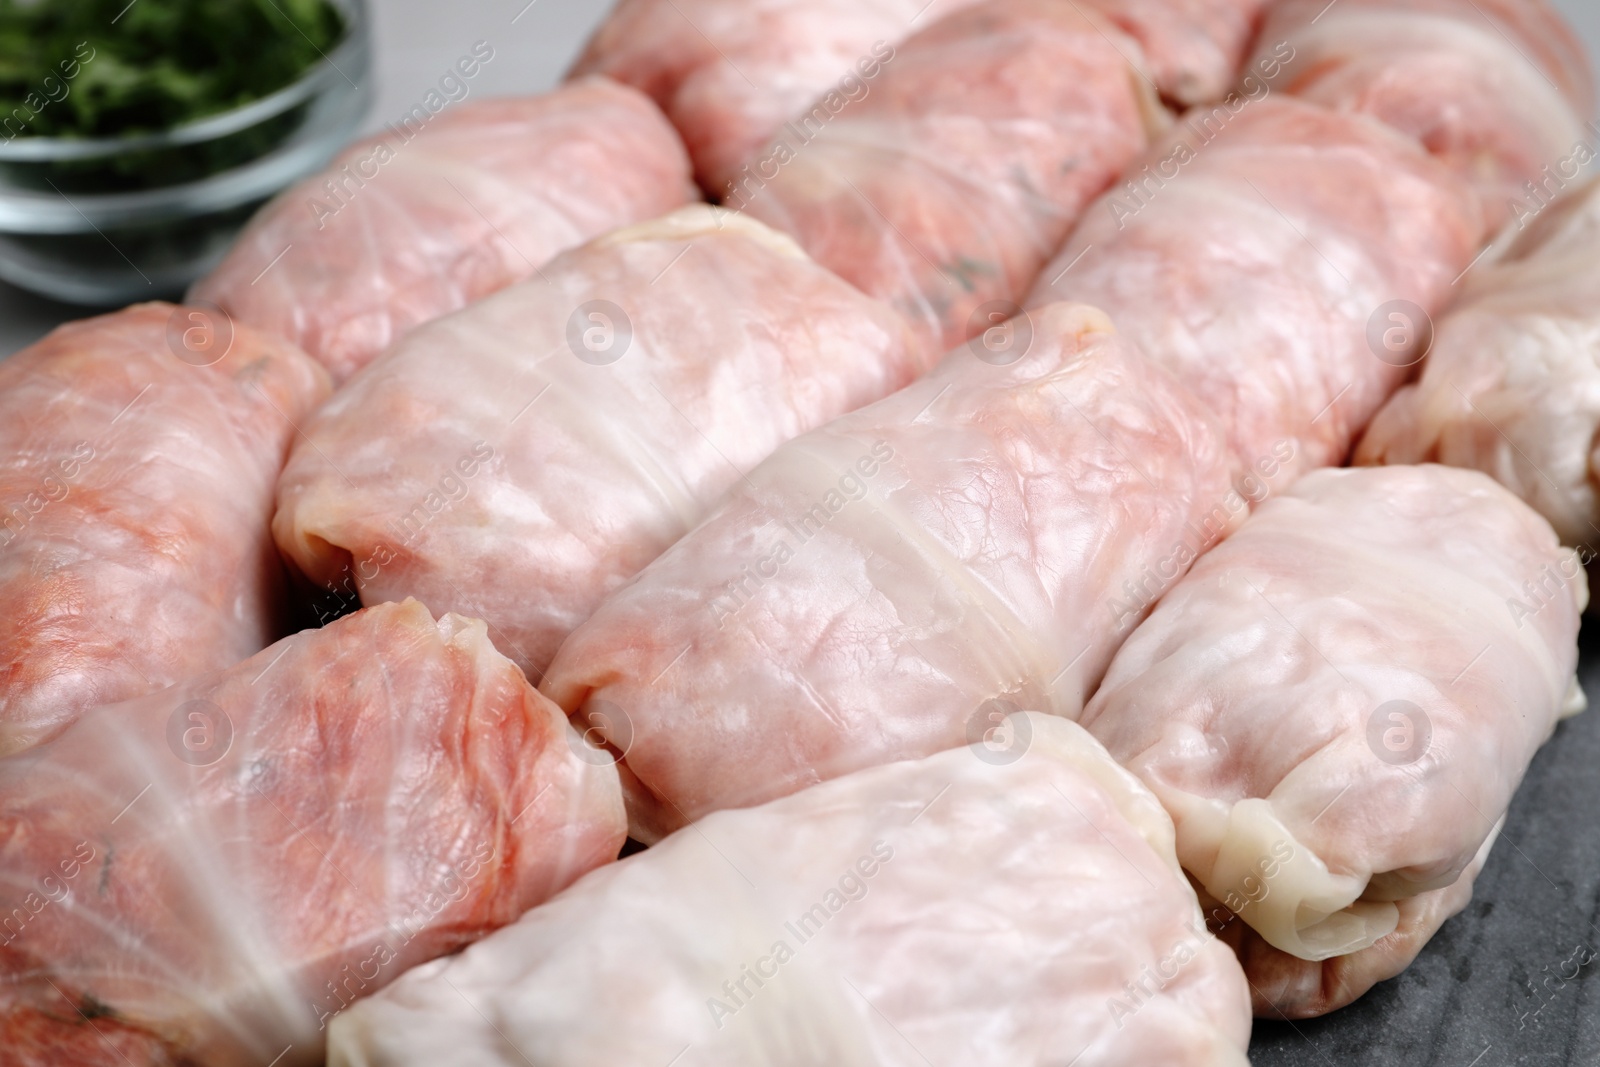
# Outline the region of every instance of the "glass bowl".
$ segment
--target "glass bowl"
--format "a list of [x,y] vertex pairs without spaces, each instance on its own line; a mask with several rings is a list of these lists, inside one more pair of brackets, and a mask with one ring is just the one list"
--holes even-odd
[[[295,82],[245,106],[154,134],[112,139],[27,138],[0,142],[0,280],[56,299],[89,306],[116,306],[140,300],[175,297],[220,260],[245,222],[267,198],[326,165],[357,131],[371,100],[370,24],[365,0],[329,0],[345,17],[347,29],[339,44]],[[167,184],[150,185],[145,175],[161,171]]]

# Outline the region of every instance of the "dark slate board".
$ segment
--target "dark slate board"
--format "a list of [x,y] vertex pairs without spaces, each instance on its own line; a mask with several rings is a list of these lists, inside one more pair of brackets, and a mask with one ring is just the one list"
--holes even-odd
[[1513,803],[1507,823],[1467,908],[1446,924],[1406,973],[1373,989],[1361,1002],[1323,1019],[1293,1022],[1258,1020],[1251,1047],[1253,1067],[1596,1067],[1600,1064],[1600,870],[1600,620],[1588,616],[1581,641],[1581,681],[1594,706],[1561,726],[1537,757]]

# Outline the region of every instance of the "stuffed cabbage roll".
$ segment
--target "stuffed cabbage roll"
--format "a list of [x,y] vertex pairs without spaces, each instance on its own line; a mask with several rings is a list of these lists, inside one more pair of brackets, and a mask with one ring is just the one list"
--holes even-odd
[[[897,63],[899,43],[978,0],[623,0],[591,39],[573,74],[601,73],[644,90],[662,107],[684,137],[704,188],[720,195],[787,122],[801,123],[818,100],[859,100],[877,91],[877,80]],[[1236,76],[1265,0],[1084,0],[1079,6],[1132,38],[1125,47],[1130,57],[1140,53],[1161,94],[1187,104],[1219,98]]]
[[978,0],[621,0],[589,42],[572,75],[604,74],[648,93],[678,128],[693,160],[698,177],[707,190],[717,194],[778,130],[832,88],[843,97],[867,95],[901,39]]
[[52,743],[0,763],[0,1057],[12,1067],[202,1064],[214,1067],[321,1064],[326,1025],[354,1000],[375,991],[412,965],[453,951],[513,919],[618,853],[624,838],[615,770],[587,752],[562,718],[489,643],[483,623],[447,615],[436,622],[417,602],[381,606],[288,639],[235,666],[136,701],[97,709]]
[[723,202],[794,235],[814,258],[863,290],[888,301],[940,352],[1006,320],[1092,196],[1102,191],[1146,143],[1146,124],[1155,122],[1159,107],[1130,64],[1134,44],[1112,28],[1057,0],[990,0],[944,19],[906,41],[866,95],[852,102],[834,93],[787,127],[741,171]]
[[455,958],[420,967],[334,1022],[331,1067],[401,1067],[447,1063],[468,1067],[586,1067],[597,1064],[688,1064],[734,1067],[924,1067],[931,1062],[1000,1067],[1244,1066],[1250,1024],[1246,984],[1232,955],[1206,933],[1193,893],[1172,857],[1171,823],[1152,797],[1071,722],[1031,713],[1006,725],[1016,735],[1001,749],[961,750],[860,772],[758,808],[714,815],[645,852],[591,874],[559,897]]
[[1028,298],[1031,307],[1064,298],[1101,306],[1136,345],[1169,368],[1228,429],[1241,472],[1288,451],[1297,472],[1342,462],[1366,422],[1408,374],[1431,314],[1475,255],[1485,232],[1477,199],[1465,184],[1405,138],[1370,120],[1280,98],[1237,98],[1233,105],[1194,111],[1091,210]]
[[646,842],[715,810],[761,803],[858,769],[960,746],[1006,703],[1076,717],[1118,645],[1164,588],[1247,511],[1249,503],[1230,486],[1223,436],[1190,396],[1116,334],[1108,319],[1095,309],[1062,304],[1014,321],[951,353],[939,369],[896,395],[790,443],[734,487],[702,524],[603,604],[561,647],[543,690],[620,756],[633,836]]
[[67,325],[0,363],[0,610],[0,757],[46,740],[92,707],[144,694],[254,654],[281,634],[286,621],[282,566],[268,533],[274,486],[297,426],[330,391],[326,373],[291,344],[228,322],[210,310],[153,303]]
[[1512,241],[1501,256],[1478,267],[1463,284],[1461,297],[1441,321],[1419,381],[1403,387],[1376,417],[1356,452],[1358,463],[1410,463],[1431,461],[1483,470],[1546,516],[1566,543],[1586,546],[1590,556],[1600,539],[1600,444],[1600,184],[1597,180],[1544,213]]
[[[1332,1009],[1399,969],[1445,916],[1465,903],[1471,878],[1532,757],[1562,717],[1584,706],[1575,678],[1579,618],[1588,596],[1583,569],[1542,518],[1481,473],[1437,466],[1319,470],[1264,505],[1229,539],[1200,559],[1121,648],[1081,721],[1123,765],[1147,783],[1175,819],[1178,857],[1205,891],[1234,911],[1271,947],[1302,962],[1287,972],[1274,954],[1246,953],[1271,1006],[1291,1016]],[[1460,895],[1422,899],[1465,879]]]
[[791,240],[753,221],[701,205],[605,237],[556,260],[537,278],[419,329],[341,391],[307,432],[283,473],[273,530],[283,550],[313,581],[373,603],[416,595],[431,607],[486,619],[498,644],[537,680],[563,639],[603,598],[686,532],[723,491],[785,440],[902,386],[924,366],[902,320],[809,260]]
[[1273,7],[1258,41],[1263,53],[1286,46],[1294,57],[1271,83],[1274,89],[1339,110],[1370,115],[1409,135],[1482,191],[1492,226],[1535,209],[1549,196],[1549,184],[1577,176],[1577,167],[1595,157],[1586,123],[1592,116],[1594,84],[1582,42],[1546,0],[1338,0],[1284,0]]
[[412,114],[383,133],[348,148],[327,170],[288,189],[258,214],[220,265],[191,289],[191,297],[219,304],[240,321],[289,337],[324,364],[340,383],[412,328],[537,273],[556,254],[611,229],[664,214],[694,197],[685,150],[671,126],[647,97],[605,78],[591,78],[540,96],[484,100],[457,106],[436,117]]

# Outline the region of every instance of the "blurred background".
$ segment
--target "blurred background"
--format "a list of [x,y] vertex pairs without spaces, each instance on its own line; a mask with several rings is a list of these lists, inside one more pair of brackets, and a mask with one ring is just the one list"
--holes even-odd
[[[481,40],[494,49],[494,58],[471,83],[472,96],[501,95],[542,90],[556,84],[585,41],[613,4],[608,0],[369,0],[372,25],[374,100],[363,129],[375,130],[395,121],[422,98],[451,64]],[[88,314],[84,309],[43,298],[0,282],[0,357],[29,344],[59,323]],[[1600,58],[1600,0],[1554,0],[1590,43],[1591,53]]]

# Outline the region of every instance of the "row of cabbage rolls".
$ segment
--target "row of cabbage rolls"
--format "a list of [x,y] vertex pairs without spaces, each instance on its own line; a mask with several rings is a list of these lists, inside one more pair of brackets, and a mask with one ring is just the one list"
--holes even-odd
[[[577,1064],[1244,1064],[1252,1012],[1297,1017],[1332,1011],[1402,969],[1467,898],[1528,761],[1582,698],[1573,679],[1586,576],[1570,543],[1593,499],[1569,374],[1594,376],[1597,193],[1547,207],[1588,122],[1593,85],[1571,35],[1543,5],[1482,0],[1201,1],[887,0],[623,0],[559,90],[467,105],[363,143],[265,208],[185,306],[149,304],[67,326],[0,365],[0,598],[13,622],[0,637],[0,1063]],[[1563,416],[1480,428],[1506,395],[1537,396]],[[1362,457],[1483,467],[1403,466],[1339,469],[1376,413]],[[614,863],[627,835],[651,847]]]

